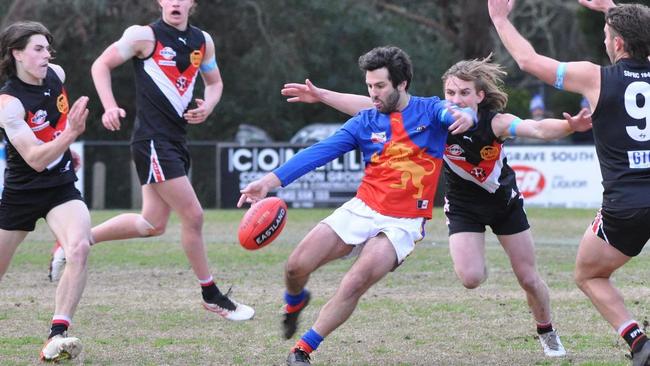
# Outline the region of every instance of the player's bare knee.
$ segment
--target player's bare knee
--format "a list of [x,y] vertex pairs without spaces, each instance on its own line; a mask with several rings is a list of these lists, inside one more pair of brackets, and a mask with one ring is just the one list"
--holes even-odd
[[349,297],[356,298],[360,297],[369,287],[369,282],[368,277],[362,274],[356,273],[348,273],[344,278],[341,284],[341,291],[343,296],[347,298]]
[[159,236],[165,233],[166,229],[166,224],[161,224],[163,225],[158,225],[154,227],[148,233],[149,235],[147,236]]
[[574,272],[574,281],[578,287],[580,289],[584,291],[586,288],[589,281],[590,280],[594,278],[591,274],[586,271],[579,268],[576,268]]
[[90,245],[89,240],[85,239],[75,241],[68,244],[65,249],[66,264],[72,266],[76,265],[85,266],[87,261],[88,256],[90,251]]
[[483,280],[483,278],[475,277],[461,277],[461,282],[464,287],[468,289],[473,289],[477,288],[482,284]]
[[194,228],[198,230],[201,230],[204,220],[204,216],[203,211],[200,207],[195,209],[190,210],[187,212],[183,213],[182,221],[184,226]]
[[474,289],[480,286],[486,279],[486,275],[485,271],[477,271],[473,270],[467,271],[457,270],[457,274],[463,286],[468,289]]
[[290,280],[300,278],[306,276],[311,272],[304,265],[297,260],[293,259],[290,257],[285,266],[285,273],[286,277]]
[[136,222],[136,227],[139,234],[143,237],[160,236],[165,232],[166,228],[166,222],[158,223],[155,225],[146,220],[144,217],[140,216]]
[[543,282],[537,273],[533,271],[533,273],[523,275],[518,277],[518,281],[522,289],[527,292],[535,292],[536,290]]

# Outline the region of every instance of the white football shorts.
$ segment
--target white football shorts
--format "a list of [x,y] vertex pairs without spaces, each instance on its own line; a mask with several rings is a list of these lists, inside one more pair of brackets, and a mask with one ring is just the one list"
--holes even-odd
[[400,218],[382,215],[369,207],[361,200],[355,197],[337,209],[329,216],[321,221],[333,229],[336,233],[346,244],[355,246],[351,253],[346,256],[346,258],[358,255],[369,238],[376,237],[380,233],[384,233],[390,241],[396,253],[398,265],[414,250],[415,243],[425,238],[424,225],[426,221],[424,218]]

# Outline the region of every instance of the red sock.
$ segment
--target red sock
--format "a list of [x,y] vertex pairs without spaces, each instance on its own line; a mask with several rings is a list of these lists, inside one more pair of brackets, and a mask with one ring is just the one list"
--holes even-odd
[[307,343],[301,339],[296,344],[293,349],[299,348],[303,350],[305,352],[309,354],[314,351],[313,350],[312,347]]

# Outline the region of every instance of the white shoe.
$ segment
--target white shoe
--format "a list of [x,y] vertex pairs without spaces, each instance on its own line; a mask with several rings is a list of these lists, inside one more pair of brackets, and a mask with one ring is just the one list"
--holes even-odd
[[566,351],[562,344],[558,335],[554,329],[553,331],[542,334],[538,336],[540,342],[543,348],[545,355],[549,357],[562,357],[566,355]]
[[75,337],[69,337],[62,335],[57,335],[47,340],[40,354],[40,361],[57,362],[61,360],[76,358],[82,350],[82,345],[79,339]]
[[63,249],[57,241],[52,251],[50,262],[48,277],[52,283],[59,280],[64,270],[66,262],[65,254]]
[[255,313],[254,309],[251,307],[237,302],[229,298],[225,295],[220,295],[220,296],[216,303],[210,303],[203,301],[203,307],[209,311],[217,314],[228,320],[236,321],[240,321],[252,319]]

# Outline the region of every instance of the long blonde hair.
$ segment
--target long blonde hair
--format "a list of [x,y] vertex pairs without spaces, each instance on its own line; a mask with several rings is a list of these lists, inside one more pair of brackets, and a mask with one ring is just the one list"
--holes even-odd
[[507,75],[502,66],[498,64],[491,62],[492,54],[489,54],[486,58],[460,61],[453,65],[442,75],[443,86],[449,77],[456,77],[462,80],[474,82],[477,92],[482,91],[485,93],[485,97],[479,105],[479,108],[497,112],[503,111],[507,104],[508,96],[503,89],[504,84],[502,78]]

